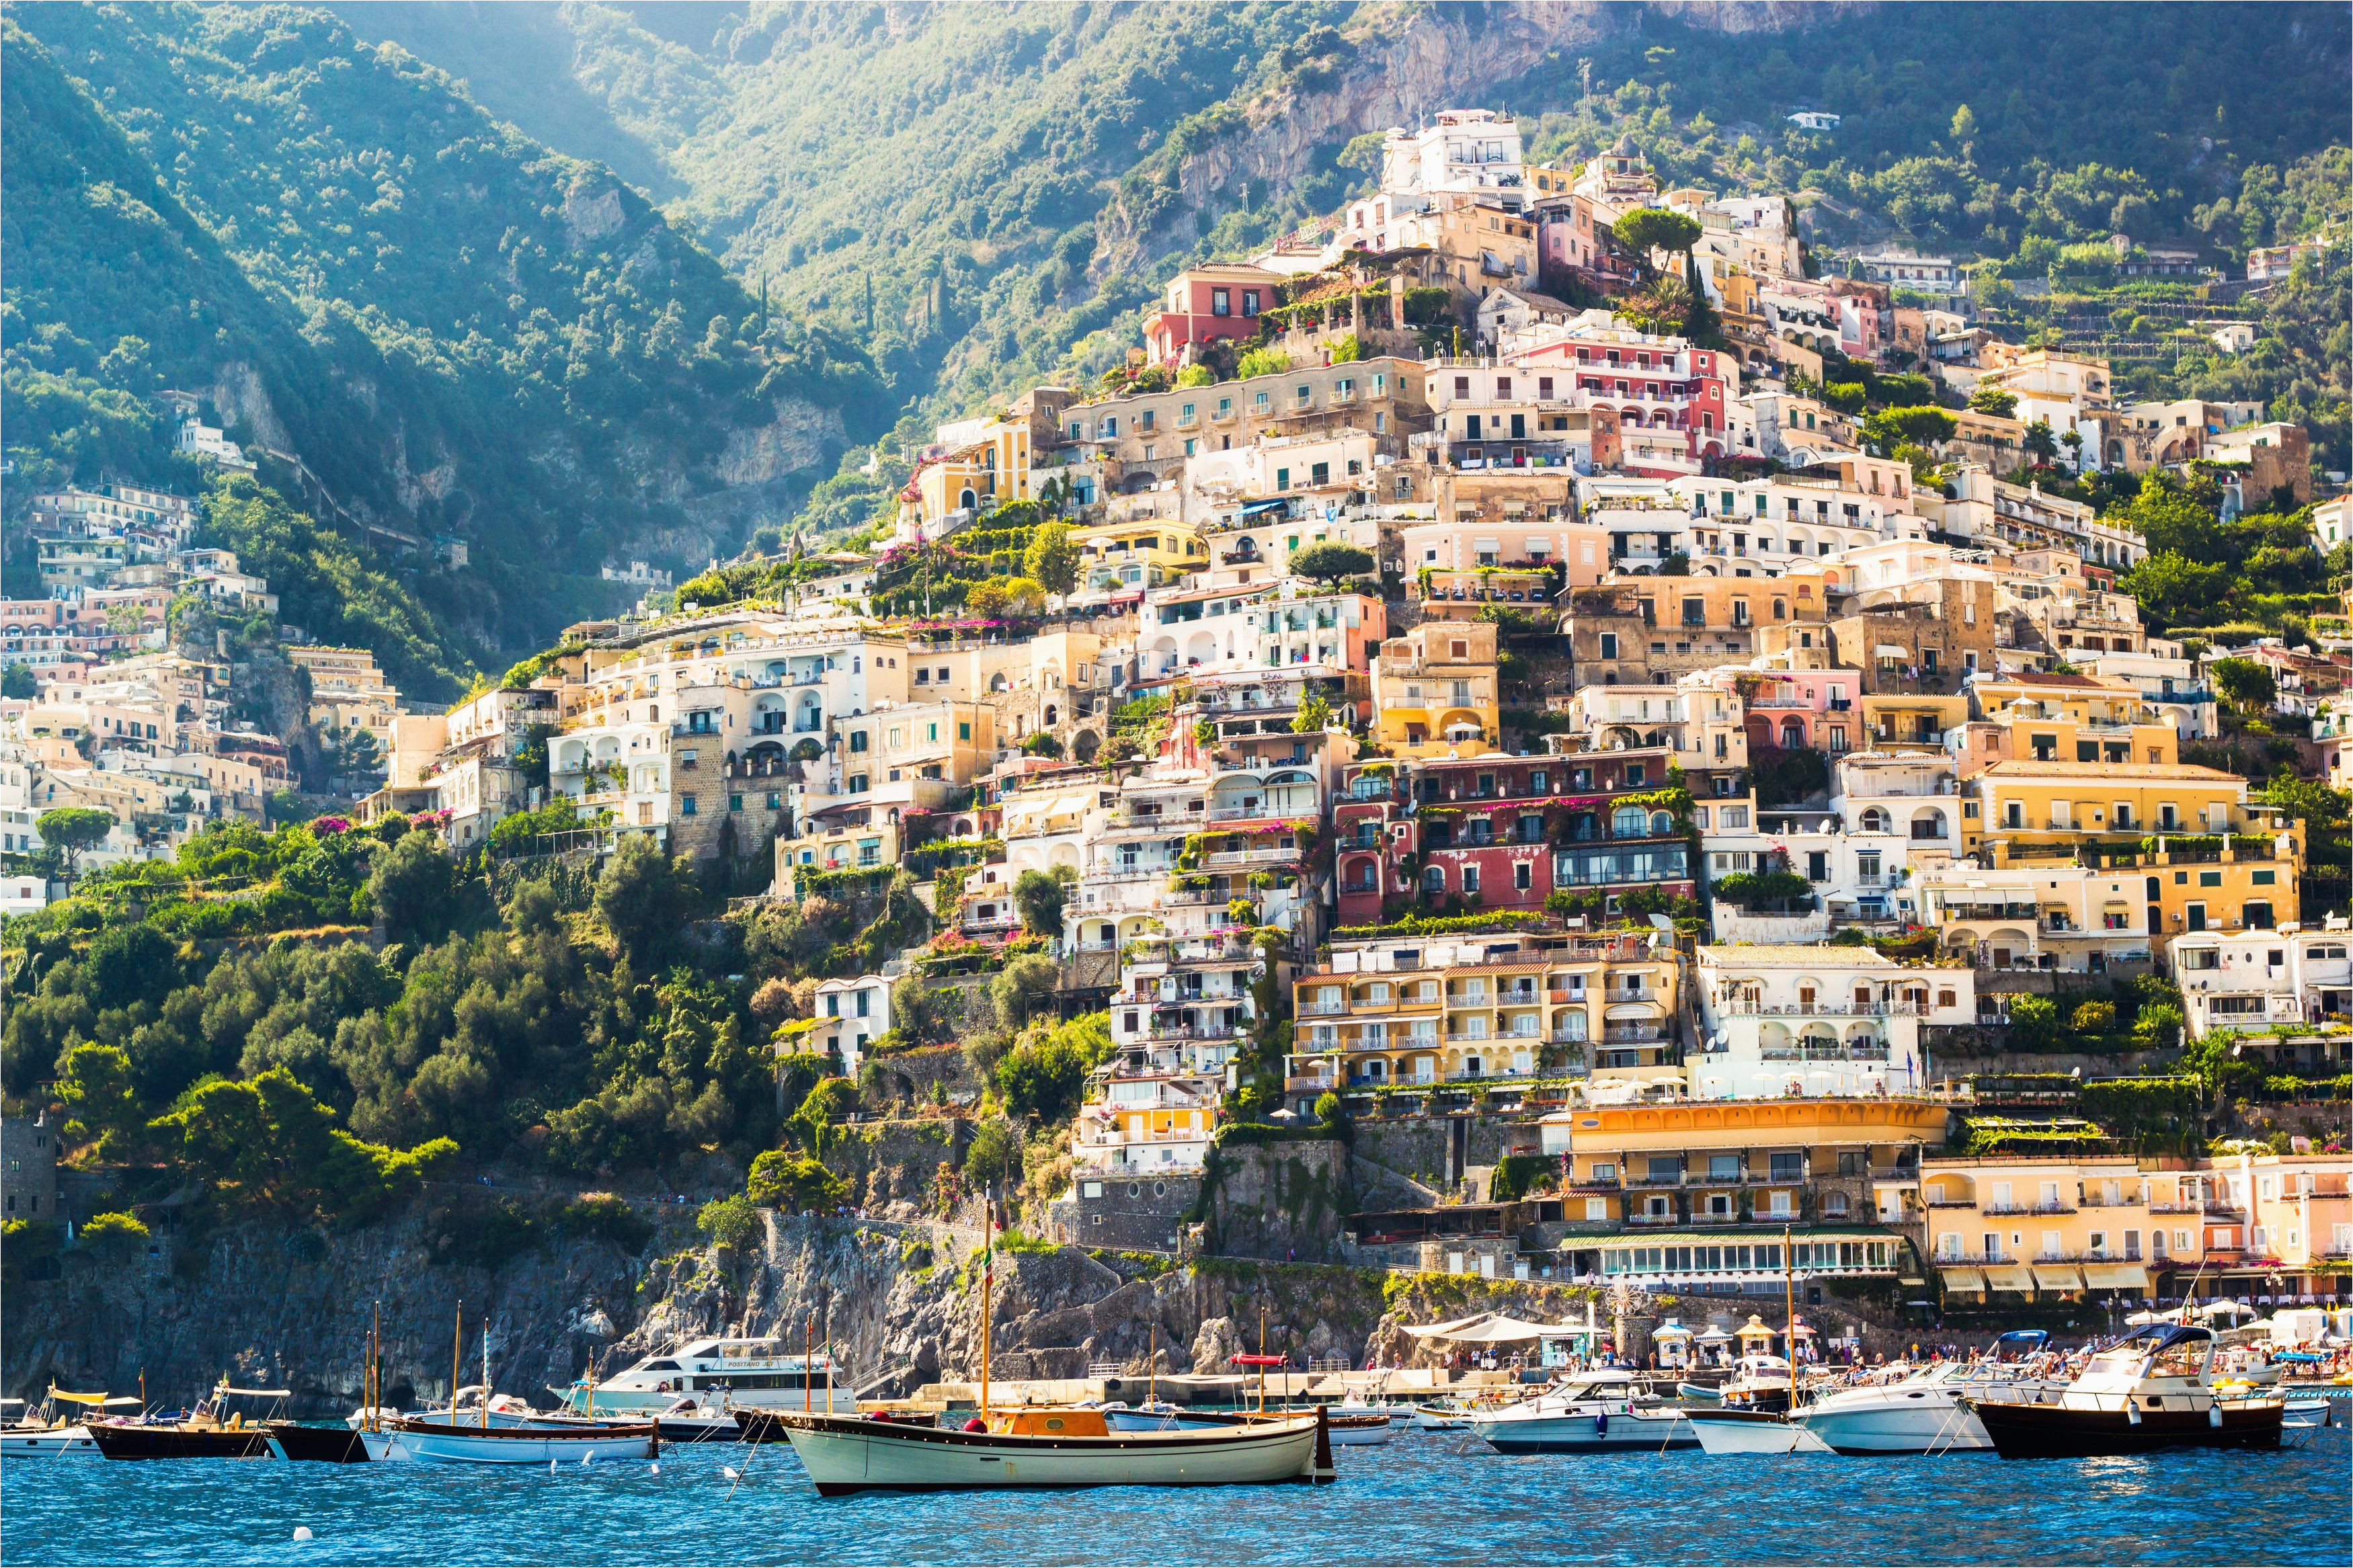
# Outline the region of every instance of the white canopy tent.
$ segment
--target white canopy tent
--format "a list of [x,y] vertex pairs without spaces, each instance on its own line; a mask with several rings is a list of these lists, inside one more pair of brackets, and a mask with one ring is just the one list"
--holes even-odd
[[1591,1325],[1546,1325],[1517,1320],[1503,1314],[1484,1313],[1436,1325],[1406,1325],[1404,1331],[1415,1337],[1462,1344],[1493,1344],[1522,1343],[1545,1338],[1562,1337],[1590,1332]]

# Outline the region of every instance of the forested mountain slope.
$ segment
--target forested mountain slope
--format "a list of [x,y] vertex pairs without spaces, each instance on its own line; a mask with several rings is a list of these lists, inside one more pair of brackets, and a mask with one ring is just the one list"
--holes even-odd
[[[132,440],[136,399],[167,385],[208,392],[248,443],[301,457],[341,506],[415,534],[469,540],[477,567],[423,584],[479,650],[537,644],[580,605],[565,583],[630,551],[692,561],[738,536],[747,522],[784,516],[856,433],[883,416],[879,387],[854,343],[767,315],[732,276],[607,170],[553,154],[479,110],[438,70],[361,39],[323,11],[280,7],[58,7],[16,12],[6,37],[9,448],[28,482],[86,470],[100,447],[129,468],[129,451],[71,431],[91,426]],[[23,420],[37,394],[49,412]]]
[[[1618,5],[1457,6],[1303,2],[1221,6],[647,5],[503,8],[491,27],[475,6],[343,6],[362,32],[379,26],[468,80],[487,104],[555,145],[639,168],[673,214],[794,312],[813,312],[866,338],[896,392],[955,408],[1036,376],[1101,368],[1125,348],[1153,281],[1183,258],[1235,252],[1335,207],[1371,179],[1366,134],[1450,105],[1499,107],[1520,115],[1538,155],[1575,159],[1628,132],[1672,179],[1814,193],[1825,224],[1990,256],[2126,230],[2142,243],[2201,243],[2233,259],[2302,214],[2278,197],[2282,168],[2346,138],[2347,14],[2330,6]],[[1836,133],[1799,132],[1784,117],[1800,106],[1843,113]],[[2249,169],[2256,201],[2232,207]]]

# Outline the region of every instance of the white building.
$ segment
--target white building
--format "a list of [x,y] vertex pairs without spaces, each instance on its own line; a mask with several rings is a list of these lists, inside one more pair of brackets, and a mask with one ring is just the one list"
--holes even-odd
[[846,1075],[855,1076],[871,1042],[891,1029],[891,980],[878,973],[852,978],[828,979],[819,984],[815,997],[816,1026],[797,1042],[797,1048],[837,1056]]
[[2312,1026],[2353,1013],[2353,933],[2345,929],[2306,931],[2291,924],[2274,931],[2184,933],[2167,942],[2171,967],[2182,992],[2188,1036],[2195,1039],[2218,1030],[2259,1033],[2277,1025]]
[[1686,1058],[1692,1093],[1701,1099],[1777,1098],[1794,1095],[1872,1094],[1916,1090],[1926,1083],[1928,1068],[1919,1037],[1922,1024],[1964,1025],[1975,1022],[1974,974],[1968,970],[1899,964],[1869,948],[1796,945],[1703,946],[1696,951],[1702,1048]]

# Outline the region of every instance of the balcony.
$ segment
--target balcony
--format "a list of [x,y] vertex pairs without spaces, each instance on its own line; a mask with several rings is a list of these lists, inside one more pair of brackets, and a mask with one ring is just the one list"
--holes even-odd
[[1919,1004],[1903,1001],[1859,1004],[1851,999],[1841,1002],[1823,1000],[1796,1005],[1770,1005],[1732,998],[1719,1005],[1726,1016],[1772,1017],[1804,1016],[1869,1017],[1918,1017],[1925,1012]]
[[2063,1200],[2057,1203],[2029,1205],[1988,1204],[1981,1206],[1980,1212],[1988,1215],[2044,1215],[2073,1214],[2077,1212],[2075,1205]]
[[1271,848],[1210,852],[1202,858],[1203,869],[1223,869],[1278,865],[1294,861],[1300,858],[1301,852],[1298,848]]

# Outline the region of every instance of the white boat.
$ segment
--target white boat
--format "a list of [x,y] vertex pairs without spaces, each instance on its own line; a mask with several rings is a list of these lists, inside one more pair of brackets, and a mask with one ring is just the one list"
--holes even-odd
[[1471,1416],[1469,1430],[1501,1454],[1596,1452],[1692,1447],[1697,1441],[1683,1411],[1653,1396],[1649,1384],[1624,1369],[1604,1368],[1582,1373],[1528,1400]]
[[376,1430],[360,1433],[373,1460],[467,1465],[579,1465],[600,1461],[658,1458],[660,1438],[652,1422],[628,1425],[580,1423],[563,1426],[533,1427],[466,1426],[400,1416]]
[[937,1491],[989,1489],[1328,1483],[1334,1477],[1324,1413],[1206,1430],[1114,1432],[1098,1409],[1039,1408],[997,1413],[985,1432],[920,1426],[859,1416],[787,1413],[776,1415],[820,1495],[831,1497],[870,1490]]
[[565,1412],[535,1410],[524,1401],[512,1395],[492,1394],[486,1419],[482,1408],[482,1386],[467,1385],[459,1390],[454,1404],[429,1405],[422,1408],[406,1412],[385,1408],[373,1410],[363,1405],[345,1416],[345,1425],[357,1431],[370,1424],[371,1415],[378,1425],[399,1418],[474,1428],[486,1425],[494,1429],[526,1427],[575,1426],[586,1424],[586,1418]]
[[1736,1409],[1701,1409],[1686,1410],[1685,1415],[1700,1447],[1710,1456],[1832,1452],[1828,1444],[1781,1413]]
[[1895,1382],[1840,1389],[1824,1394],[1799,1413],[1795,1420],[1837,1453],[1857,1455],[1987,1450],[1994,1447],[1980,1420],[1960,1401],[1991,1395],[2031,1402],[2057,1397],[2066,1382],[2038,1377],[2017,1363],[1937,1363]]
[[39,1406],[25,1411],[23,1400],[0,1400],[0,1407],[17,1406],[23,1413],[16,1423],[0,1429],[0,1458],[100,1458],[99,1449],[88,1428],[85,1416],[67,1414],[57,1408],[60,1403],[95,1412],[115,1407],[139,1408],[141,1402],[136,1397],[68,1393],[52,1386]]
[[562,1397],[566,1413],[649,1419],[671,1407],[682,1394],[725,1410],[856,1412],[856,1392],[839,1381],[839,1367],[826,1352],[790,1354],[784,1338],[701,1338],[648,1356],[610,1379],[579,1380],[565,1387],[549,1389]]
[[1445,1431],[1468,1429],[1473,1415],[1470,1410],[1451,1405],[1425,1405],[1415,1407],[1410,1423],[1414,1429],[1423,1431]]

